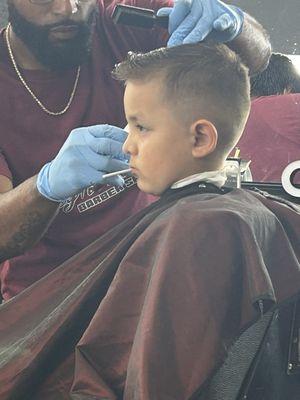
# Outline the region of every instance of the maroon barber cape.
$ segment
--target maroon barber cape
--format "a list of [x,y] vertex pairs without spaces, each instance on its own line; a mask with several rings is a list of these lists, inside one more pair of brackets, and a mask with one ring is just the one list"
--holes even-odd
[[212,186],[198,183],[179,190],[168,190],[160,200],[116,227],[55,270],[17,296],[0,307],[0,400],[62,400],[67,399],[184,400],[189,399],[208,379],[225,358],[231,346],[241,333],[265,312],[297,296],[300,291],[300,215],[295,206],[258,193],[243,190],[223,191]]

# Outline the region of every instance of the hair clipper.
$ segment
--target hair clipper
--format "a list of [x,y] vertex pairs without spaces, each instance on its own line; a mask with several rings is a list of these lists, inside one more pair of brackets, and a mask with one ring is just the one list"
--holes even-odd
[[153,27],[158,26],[163,28],[168,29],[168,24],[169,20],[168,16],[164,16],[160,17],[155,14],[154,10],[137,7],[119,4],[115,6],[112,17],[113,21],[117,24],[127,25],[142,28],[148,29],[152,29]]

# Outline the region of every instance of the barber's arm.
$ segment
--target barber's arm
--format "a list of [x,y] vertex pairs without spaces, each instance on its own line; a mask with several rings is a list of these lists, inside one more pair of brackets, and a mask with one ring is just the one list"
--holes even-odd
[[233,40],[226,45],[238,54],[239,54],[243,62],[248,66],[250,75],[253,75],[262,71],[267,67],[271,53],[271,46],[268,35],[264,29],[254,18],[247,14],[244,14],[244,19],[243,28],[240,34]]
[[4,176],[0,176],[0,262],[21,254],[36,243],[43,235],[57,214],[60,202],[80,192],[85,188],[93,184],[99,184],[106,183],[114,185],[123,185],[123,180],[119,175],[103,180],[103,174],[128,168],[125,156],[122,152],[122,146],[127,134],[121,129],[107,125],[100,125],[91,127],[74,129],[71,133],[54,160],[46,164],[41,170],[38,175],[27,180],[14,189],[10,180]]
[[36,177],[32,177],[21,184],[17,187],[13,188],[10,180],[4,176],[0,176],[0,254],[0,262],[23,253],[27,249],[33,245],[41,237],[48,227],[55,216],[57,212],[59,204],[45,199],[38,191],[36,187]]
[[271,53],[271,47],[268,36],[262,26],[253,18],[245,13],[237,7],[225,3],[219,0],[175,0],[173,8],[163,8],[158,11],[159,16],[169,16],[169,28],[170,38],[167,45],[172,46],[187,43],[199,42],[205,39],[211,39],[222,43],[226,43],[233,50],[237,52],[248,67],[251,74],[255,74],[266,67]]

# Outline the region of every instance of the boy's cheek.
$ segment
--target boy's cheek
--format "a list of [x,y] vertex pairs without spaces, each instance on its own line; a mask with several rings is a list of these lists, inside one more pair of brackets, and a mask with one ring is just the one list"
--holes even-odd
[[161,190],[161,186],[160,182],[157,182],[153,176],[149,177],[141,176],[141,175],[137,177],[137,185],[140,190],[146,193],[155,195],[159,195],[164,190]]

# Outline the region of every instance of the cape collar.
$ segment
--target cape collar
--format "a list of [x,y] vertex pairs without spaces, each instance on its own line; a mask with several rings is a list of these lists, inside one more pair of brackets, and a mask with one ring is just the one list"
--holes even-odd
[[227,177],[224,169],[220,170],[214,171],[208,171],[192,175],[185,178],[174,183],[171,187],[171,189],[176,189],[181,188],[196,182],[203,182],[210,183],[220,188],[221,187],[225,184]]

